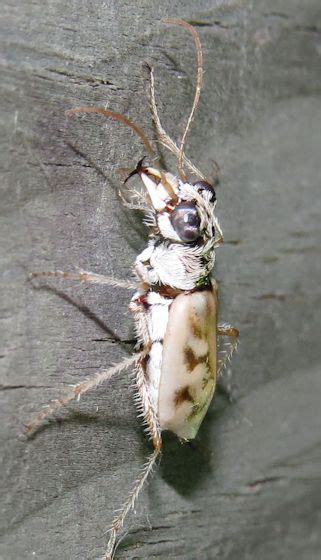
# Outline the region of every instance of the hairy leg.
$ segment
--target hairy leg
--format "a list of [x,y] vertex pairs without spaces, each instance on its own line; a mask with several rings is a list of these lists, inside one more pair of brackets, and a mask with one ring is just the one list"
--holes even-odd
[[158,457],[161,451],[161,447],[156,447],[152,453],[149,456],[127,499],[126,500],[119,511],[114,518],[111,525],[111,534],[108,543],[106,552],[102,560],[111,560],[113,559],[116,547],[117,536],[123,527],[126,516],[134,508],[136,501],[148,478],[152,471]]
[[117,541],[117,537],[123,527],[125,519],[128,514],[134,507],[136,501],[149,475],[152,471],[156,461],[161,452],[162,445],[161,432],[157,415],[151,403],[149,393],[145,370],[145,361],[148,355],[149,344],[145,343],[145,353],[138,361],[136,367],[136,383],[138,391],[137,396],[140,412],[146,424],[148,433],[152,440],[154,448],[135,483],[128,497],[124,502],[119,512],[116,513],[111,525],[111,532],[105,555],[102,560],[112,560],[115,550]]
[[59,398],[54,400],[29,423],[26,427],[26,431],[28,436],[35,432],[43,423],[46,419],[50,417],[60,409],[71,401],[76,398],[79,400],[82,394],[108,380],[116,374],[126,369],[140,360],[142,356],[142,353],[138,353],[124,359],[118,364],[100,372],[83,381],[80,382],[73,386],[63,395]]
[[220,352],[221,356],[219,360],[217,373],[218,377],[224,370],[231,359],[233,354],[236,350],[238,345],[239,333],[238,329],[235,328],[228,324],[221,324],[223,325],[218,325],[217,330],[217,335],[219,336],[230,337],[232,340],[224,345],[224,349]]
[[57,270],[55,271],[37,271],[30,273],[30,278],[48,277],[63,278],[61,279],[80,281],[80,282],[96,284],[103,284],[115,287],[118,287],[130,290],[136,290],[136,285],[132,283],[126,281],[114,279],[114,278],[98,274],[91,272],[81,270],[78,272],[73,273]]

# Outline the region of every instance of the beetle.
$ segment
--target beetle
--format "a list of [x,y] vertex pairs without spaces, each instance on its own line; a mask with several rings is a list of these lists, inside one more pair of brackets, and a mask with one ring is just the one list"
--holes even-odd
[[[161,453],[163,431],[170,430],[182,441],[194,440],[213,397],[218,377],[225,367],[237,346],[239,331],[228,324],[218,325],[218,286],[212,275],[216,249],[223,241],[223,234],[215,213],[216,203],[216,189],[186,156],[184,150],[186,138],[199,101],[203,75],[203,56],[199,35],[194,27],[181,19],[165,18],[164,23],[182,26],[192,34],[197,54],[197,79],[193,104],[179,147],[168,135],[163,128],[158,114],[155,96],[154,70],[149,66],[151,111],[159,142],[177,157],[178,175],[146,164],[144,157],[126,179],[127,194],[120,193],[123,203],[129,208],[142,210],[149,234],[147,247],[137,256],[133,269],[136,282],[132,283],[85,271],[74,273],[59,271],[31,272],[32,277],[57,277],[96,284],[105,284],[135,290],[129,306],[135,325],[137,342],[134,355],[86,380],[80,382],[38,414],[26,428],[30,435],[48,418],[68,403],[126,368],[134,367],[137,390],[136,399],[153,445],[153,450],[132,490],[113,520],[104,560],[111,560],[114,555],[118,535],[123,527],[126,516],[133,507],[139,494]],[[79,107],[67,111],[68,115],[79,113],[99,113],[124,123],[139,135],[150,155],[155,153],[141,128],[123,115],[110,110],[94,107]],[[219,335],[230,337],[231,341],[221,360],[218,360],[217,344]],[[144,190],[138,190],[129,185],[133,177],[138,178]],[[187,177],[186,168],[198,179],[193,182]]]

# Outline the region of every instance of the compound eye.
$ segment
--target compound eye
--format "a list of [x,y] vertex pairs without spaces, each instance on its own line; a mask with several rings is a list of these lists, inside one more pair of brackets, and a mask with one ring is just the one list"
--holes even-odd
[[211,196],[210,202],[214,202],[216,199],[216,195],[214,187],[209,183],[205,181],[201,180],[194,183],[193,184],[193,185],[199,192],[204,190],[210,192]]
[[174,209],[170,216],[171,223],[174,229],[182,241],[186,243],[190,243],[196,240],[200,235],[200,218],[196,207],[193,203],[187,202],[182,202]]

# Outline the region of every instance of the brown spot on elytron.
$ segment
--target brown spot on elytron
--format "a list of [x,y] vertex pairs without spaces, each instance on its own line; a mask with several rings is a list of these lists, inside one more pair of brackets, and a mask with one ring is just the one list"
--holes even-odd
[[189,392],[189,387],[187,386],[182,389],[177,391],[176,390],[175,397],[174,401],[175,403],[176,408],[177,407],[184,403],[184,402],[189,401],[193,402],[193,400]]
[[206,371],[202,380],[202,390],[203,390],[207,387],[209,383],[213,384],[213,381],[215,384],[215,371],[211,371],[209,367]]
[[184,350],[185,363],[187,364],[189,372],[192,372],[196,366],[202,363],[207,363],[208,361],[208,353],[202,356],[196,356],[193,350],[189,347],[185,347]]
[[192,411],[188,418],[190,420],[191,420],[202,413],[202,412],[208,405],[208,401],[207,398],[204,402],[200,403],[194,403]]
[[196,319],[195,315],[194,315],[190,317],[190,323],[192,332],[195,337],[200,339],[204,337],[204,333],[202,329],[200,321]]

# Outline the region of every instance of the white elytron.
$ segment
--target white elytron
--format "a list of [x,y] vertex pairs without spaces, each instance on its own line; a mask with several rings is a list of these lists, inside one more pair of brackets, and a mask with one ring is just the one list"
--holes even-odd
[[[226,324],[217,325],[217,285],[211,274],[214,266],[216,247],[223,242],[222,232],[215,215],[216,197],[214,188],[184,154],[185,139],[198,103],[201,88],[203,67],[201,44],[196,30],[185,21],[168,18],[165,23],[180,25],[192,33],[196,46],[198,69],[194,102],[179,148],[162,128],[156,107],[153,71],[150,67],[152,113],[159,141],[178,157],[178,176],[147,165],[141,160],[126,181],[134,176],[140,180],[143,190],[132,188],[129,180],[126,196],[122,195],[122,200],[128,207],[143,210],[144,220],[149,229],[148,245],[136,258],[133,271],[136,279],[136,285],[89,272],[70,273],[60,271],[34,272],[31,277],[50,276],[123,287],[136,290],[129,307],[133,315],[137,337],[136,353],[119,364],[77,384],[66,394],[54,401],[29,424],[28,433],[35,431],[44,420],[70,401],[130,366],[135,368],[137,391],[136,398],[154,448],[135,485],[112,522],[110,536],[104,560],[111,560],[114,555],[117,536],[123,526],[126,515],[132,509],[139,494],[161,451],[163,430],[170,430],[185,442],[195,437],[213,396],[218,375],[225,367],[237,345],[238,330]],[[141,129],[126,117],[109,110],[92,107],[80,107],[68,111],[69,114],[87,112],[101,113],[126,124],[139,135],[150,153],[155,153]],[[217,358],[217,336],[233,337],[221,359]],[[186,176],[185,167],[198,179],[192,183]]]

